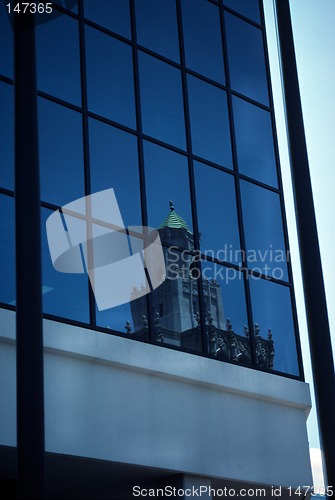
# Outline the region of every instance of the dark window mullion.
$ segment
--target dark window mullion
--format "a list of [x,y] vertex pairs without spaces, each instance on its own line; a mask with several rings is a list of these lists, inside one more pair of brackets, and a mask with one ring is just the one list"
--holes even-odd
[[[188,163],[191,205],[193,222],[194,249],[200,252],[200,243],[198,223],[195,187],[195,180],[192,156],[192,145],[190,121],[190,116],[188,99],[187,80],[183,31],[181,0],[176,0],[180,53],[180,58],[182,67],[181,71],[185,121],[186,131],[186,139],[188,158]],[[205,354],[209,352],[209,344],[206,331],[206,316],[204,308],[203,283],[201,271],[201,263],[196,261],[196,266],[200,272],[199,271],[198,288],[198,294],[200,314],[200,323],[202,335],[202,350]]]
[[[87,84],[86,58],[85,35],[84,15],[83,6],[83,2],[78,2],[79,26],[80,48],[80,68],[81,80],[82,102],[82,122],[83,144],[84,174],[85,197],[91,194],[90,162],[89,141],[88,113]],[[96,303],[93,291],[89,280],[88,279],[89,301],[90,323],[96,326]]]
[[[140,95],[139,66],[137,40],[136,21],[135,2],[134,0],[130,0],[130,8],[131,26],[133,57],[134,86],[135,98],[135,106],[137,129],[137,138],[138,156],[139,172],[142,222],[143,226],[148,226],[148,217],[146,195],[145,170],[144,165],[144,148],[143,141],[142,118],[141,102]],[[151,293],[146,295],[149,335],[150,341],[155,341],[154,319],[151,313],[153,309],[153,302]]]
[[[242,203],[240,185],[240,181],[238,173],[237,152],[235,133],[232,98],[229,67],[229,62],[225,26],[225,12],[220,5],[220,18],[222,37],[223,50],[225,61],[225,65],[226,83],[228,88],[227,92],[228,110],[230,125],[230,129],[233,161],[235,176],[235,184],[236,200],[239,229],[240,242],[242,253],[242,267],[247,268],[246,254],[246,247],[242,208]],[[244,272],[245,295],[247,308],[247,314],[249,326],[249,332],[252,363],[256,367],[256,348],[254,336],[254,324],[252,310],[251,295],[249,283],[249,273]]]
[[[274,147],[277,170],[277,174],[281,212],[283,224],[283,230],[285,246],[287,254],[290,256],[290,251],[287,221],[285,205],[283,185],[281,173],[279,151],[278,140],[274,110],[274,104],[271,80],[271,76],[266,32],[264,11],[262,1],[259,0],[260,6],[260,10],[261,22],[264,28],[263,33],[264,54],[266,71],[268,82],[268,89],[270,110],[274,143]],[[293,279],[293,272],[290,257],[287,261],[288,277],[289,281],[291,284],[291,297],[293,318],[299,368],[302,380],[304,380],[304,373],[302,355],[301,345],[298,320]]]

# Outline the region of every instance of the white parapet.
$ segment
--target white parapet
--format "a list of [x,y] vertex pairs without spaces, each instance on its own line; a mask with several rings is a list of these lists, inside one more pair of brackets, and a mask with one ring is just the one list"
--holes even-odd
[[[312,484],[306,424],[306,420],[311,406],[308,384],[295,380],[214,360],[57,322],[44,320],[45,372],[46,449],[50,452],[164,469],[187,474],[260,484],[289,486]],[[2,410],[0,414],[0,445],[15,446],[15,315],[12,311],[0,310],[0,397]]]

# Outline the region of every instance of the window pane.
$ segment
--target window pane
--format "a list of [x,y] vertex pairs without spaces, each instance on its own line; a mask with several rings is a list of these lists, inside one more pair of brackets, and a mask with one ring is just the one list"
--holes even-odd
[[78,1],[80,0],[53,0],[53,4],[57,4],[65,8],[74,12],[78,12]]
[[0,160],[0,186],[12,190],[14,189],[14,103],[13,86],[0,82]]
[[196,195],[199,231],[201,234],[200,242],[201,250],[211,257],[239,264],[241,263],[241,257],[235,196],[234,177],[221,171],[195,161]]
[[114,38],[87,26],[86,31],[87,77],[88,93],[88,101],[89,109],[94,112],[128,126],[135,128],[135,112],[133,79],[132,60],[132,51],[130,46]]
[[[183,233],[182,237],[177,239],[173,244],[188,248],[188,242],[190,237],[193,242],[192,229],[192,221],[187,158],[181,155],[151,143],[145,141],[144,150],[146,189],[147,193],[148,220],[150,226],[157,228],[163,225],[172,229],[175,227],[179,229],[184,227],[184,231],[176,231],[176,234]],[[173,205],[169,207],[170,199]]]
[[106,328],[110,329],[122,334],[139,339],[148,339],[149,335],[148,325],[147,296],[144,296],[139,299],[113,308],[102,311],[96,310],[96,315],[97,325]]
[[179,47],[176,12],[176,4],[175,0],[160,0],[158,3],[157,0],[136,0],[136,9],[137,35],[138,43],[166,57],[179,62]]
[[[264,367],[264,347],[268,355],[274,352],[273,361],[273,369],[289,374],[295,375],[299,375],[297,352],[294,330],[294,325],[292,313],[292,307],[289,288],[277,284],[263,279],[257,279],[253,278],[250,280],[251,286],[251,291],[253,315],[253,319],[257,324],[260,331],[256,336],[256,341],[257,361],[260,366]],[[267,345],[263,342],[266,339],[271,341],[271,337],[273,342],[271,347],[271,342]],[[270,336],[268,330],[271,329]]]
[[11,24],[9,17],[7,13],[7,8],[5,5],[6,2],[0,2],[0,73],[8,77],[13,78],[14,64],[13,39],[13,32]]
[[253,269],[280,280],[287,280],[287,257],[285,247],[283,232],[282,217],[279,196],[275,193],[247,182],[242,181],[241,184],[244,226],[246,241],[248,266]]
[[42,208],[42,215],[41,226],[42,232],[42,284],[43,312],[61,317],[88,323],[89,321],[88,286],[88,278],[87,274],[63,273],[55,270],[52,263],[48,246],[46,232],[46,220],[51,215],[52,211]]
[[131,38],[130,21],[129,4],[128,0],[99,0],[99,3],[95,0],[85,0],[84,9],[85,18],[89,19],[94,22],[126,37]]
[[[192,257],[184,252],[178,252],[173,246],[169,248],[164,247],[165,262],[167,271],[166,278],[162,284],[151,294],[153,305],[154,340],[163,344],[172,345],[194,351],[202,351],[202,346],[199,311],[198,292],[198,281],[197,276],[193,276],[190,272],[192,268]],[[175,231],[183,232],[182,227]]]
[[240,172],[267,184],[277,187],[276,161],[275,157],[272,126],[270,113],[237,97],[233,97],[234,119],[237,149],[238,165]]
[[222,42],[220,24],[219,8],[208,1],[202,0],[183,0],[182,4],[183,10],[183,16],[184,38],[186,62],[187,67],[221,83],[225,83],[224,66],[222,48]]
[[210,353],[223,360],[241,362],[245,364],[251,363],[250,343],[249,338],[243,274],[231,268],[227,268],[208,261],[202,261],[202,266],[204,301],[207,335]]
[[192,146],[194,154],[229,168],[232,168],[232,162],[229,123],[226,92],[197,78],[188,75],[188,86],[192,140]]
[[131,135],[116,128],[105,124],[96,120],[91,119],[89,122],[90,146],[90,154],[91,188],[93,193],[110,188],[114,188],[117,200],[125,225],[141,225],[142,221],[141,215],[137,147],[137,142],[136,137]]
[[14,209],[14,199],[8,196],[0,195],[0,284],[0,302],[8,303],[14,305],[15,305],[16,290],[15,277],[15,232]]
[[77,105],[81,105],[80,76],[79,39],[79,35],[78,22],[66,15],[61,15],[52,19],[52,22],[46,22],[36,27],[37,65],[37,81],[38,89],[56,96]]
[[231,85],[233,89],[255,100],[267,105],[269,102],[263,43],[261,30],[240,19],[233,15],[226,13],[226,27],[228,51]]
[[180,71],[173,67],[155,58],[141,52],[139,54],[140,76],[140,83],[142,110],[143,132],[163,141],[184,149],[185,147],[185,131],[184,114]]
[[60,205],[84,196],[84,174],[81,114],[47,100],[40,98],[38,103],[39,123],[40,173],[41,171],[41,200]]
[[224,5],[225,5],[256,22],[261,23],[260,17],[259,0],[223,0]]

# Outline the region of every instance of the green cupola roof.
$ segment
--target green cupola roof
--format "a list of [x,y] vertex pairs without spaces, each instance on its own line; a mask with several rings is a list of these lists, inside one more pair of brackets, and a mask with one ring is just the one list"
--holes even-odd
[[174,228],[183,228],[190,232],[189,228],[185,220],[175,212],[174,206],[172,201],[170,199],[170,211],[168,215],[165,219],[163,223],[159,226],[159,230],[165,227]]

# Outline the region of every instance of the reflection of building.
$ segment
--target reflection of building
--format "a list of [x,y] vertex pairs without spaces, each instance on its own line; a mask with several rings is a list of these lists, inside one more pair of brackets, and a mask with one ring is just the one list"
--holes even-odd
[[[155,340],[168,345],[172,345],[196,351],[201,351],[201,330],[198,297],[198,286],[197,273],[189,251],[193,250],[193,236],[186,221],[176,213],[172,202],[170,200],[170,212],[158,229],[163,246],[166,268],[166,279],[152,294],[152,304],[155,333]],[[210,279],[203,278],[203,289],[206,330],[209,353],[222,360],[239,362],[247,364],[251,362],[251,355],[248,326],[244,326],[244,332],[235,332],[229,317],[225,315],[221,286],[214,278]],[[273,369],[274,345],[270,329],[266,340],[260,336],[260,328],[255,324],[256,353],[258,366],[269,369]],[[131,302],[131,306],[134,334],[146,337],[148,333],[147,298],[143,297]],[[127,331],[131,331],[131,324],[128,320],[126,327]]]
[[[144,488],[173,487],[254,488],[272,485],[294,486],[312,484],[305,419],[310,407],[310,394],[299,364],[294,362],[299,350],[292,325],[280,331],[275,324],[276,365],[270,374],[274,350],[271,339],[262,338],[250,318],[250,341],[255,346],[253,364],[249,364],[249,340],[242,327],[235,331],[235,319],[229,310],[226,288],[210,279],[197,288],[195,264],[187,254],[169,253],[171,245],[192,250],[193,237],[186,223],[172,209],[159,229],[170,268],[162,286],[146,297],[150,307],[143,313],[144,300],[110,310],[108,319],[98,311],[84,275],[61,275],[53,269],[43,233],[43,284],[49,292],[44,295],[44,356],[47,498],[130,499],[135,484]],[[210,209],[211,201],[223,198],[236,209],[236,232],[248,230],[262,239],[269,235],[253,206],[266,210],[261,199],[269,200],[270,209],[283,203],[282,183],[278,183],[272,122],[274,117],[264,55],[262,2],[233,0],[125,0],[104,2],[83,0],[70,12],[62,7],[71,2],[52,2],[57,16],[37,27],[36,51],[38,68],[39,142],[43,220],[61,205],[91,192],[113,187],[136,224],[152,225],[150,217],[176,184],[196,220],[202,198],[214,226],[223,216],[223,209]],[[0,205],[1,306],[0,311],[0,423],[0,495],[2,483],[16,484],[16,392],[15,323],[13,174],[14,128],[11,108],[14,77],[10,57],[12,38],[4,1],[0,2],[0,38],[7,57],[0,57],[0,99],[6,112],[1,114],[1,146]],[[266,293],[248,289],[241,298],[249,319]],[[291,297],[282,308],[269,300],[273,318],[281,308],[287,317],[291,316]],[[201,170],[221,188],[217,195],[203,185]],[[290,295],[292,289],[274,278],[269,285]],[[184,176],[170,173],[173,155],[178,169],[185,166]],[[164,172],[171,186],[158,183]],[[248,241],[241,242],[241,248],[245,253]],[[256,314],[264,329],[269,326]]]

